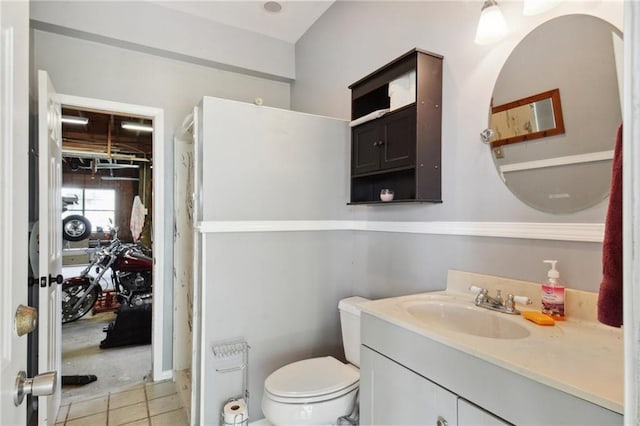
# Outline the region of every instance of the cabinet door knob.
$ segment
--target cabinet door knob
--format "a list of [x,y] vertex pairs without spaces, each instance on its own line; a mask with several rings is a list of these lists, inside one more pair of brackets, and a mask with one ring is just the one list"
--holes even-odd
[[448,426],[448,422],[441,416],[438,416],[436,425],[439,426]]

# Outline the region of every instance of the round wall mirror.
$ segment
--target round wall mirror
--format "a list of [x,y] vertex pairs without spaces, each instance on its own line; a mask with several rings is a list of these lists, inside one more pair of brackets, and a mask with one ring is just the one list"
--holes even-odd
[[622,121],[621,108],[622,64],[622,33],[607,21],[588,15],[566,15],[548,21],[536,28],[519,43],[507,59],[495,84],[490,111],[489,132],[485,132],[499,176],[518,198],[532,207],[542,211],[562,214],[576,212],[595,205],[607,197],[610,188],[611,166],[617,130]]

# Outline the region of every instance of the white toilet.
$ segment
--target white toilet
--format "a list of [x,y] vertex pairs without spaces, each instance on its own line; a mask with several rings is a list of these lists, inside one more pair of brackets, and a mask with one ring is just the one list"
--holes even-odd
[[350,364],[345,364],[330,356],[308,359],[285,365],[268,376],[265,382],[262,403],[262,410],[267,420],[274,425],[335,425],[338,418],[352,413],[359,383],[360,347],[360,304],[369,300],[361,297],[350,297],[340,301],[338,306],[339,310],[345,355]]

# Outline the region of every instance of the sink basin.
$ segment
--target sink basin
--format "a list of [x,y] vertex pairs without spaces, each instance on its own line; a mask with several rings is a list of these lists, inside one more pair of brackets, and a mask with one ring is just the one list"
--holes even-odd
[[416,319],[428,326],[476,336],[501,339],[520,339],[529,336],[529,330],[513,320],[521,318],[491,311],[468,304],[437,300],[406,301],[402,306],[405,311]]

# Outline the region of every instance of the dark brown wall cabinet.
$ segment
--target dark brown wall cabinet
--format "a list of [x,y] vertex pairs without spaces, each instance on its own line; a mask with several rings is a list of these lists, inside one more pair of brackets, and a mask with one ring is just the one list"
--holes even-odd
[[381,203],[379,195],[382,188],[392,189],[395,193],[393,202],[441,202],[441,140],[442,56],[416,49],[414,49],[348,87],[352,90],[352,121],[381,109],[390,108],[389,83],[415,69],[415,101],[394,109],[379,118],[352,127],[351,176],[351,204],[370,203]]

